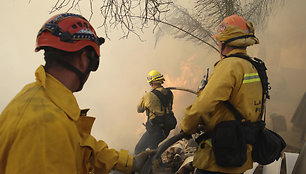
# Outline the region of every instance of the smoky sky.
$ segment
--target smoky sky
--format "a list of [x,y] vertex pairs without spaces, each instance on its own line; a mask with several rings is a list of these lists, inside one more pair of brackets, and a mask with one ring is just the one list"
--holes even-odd
[[[135,145],[145,130],[141,123],[146,121],[145,114],[136,113],[136,107],[143,94],[151,89],[145,80],[148,72],[154,69],[164,74],[166,79],[165,86],[174,86],[197,90],[203,76],[208,68],[212,71],[214,63],[219,60],[218,53],[204,45],[199,44],[173,38],[166,33],[155,46],[154,34],[150,28],[145,30],[142,36],[143,42],[136,37],[132,35],[127,39],[119,39],[121,35],[114,29],[111,34],[111,40],[106,40],[105,44],[101,46],[101,64],[98,70],[91,74],[82,91],[75,94],[81,108],[90,108],[89,115],[96,117],[92,132],[97,139],[102,139],[112,148],[129,150],[132,154]],[[306,4],[305,0],[292,0],[286,3],[282,9],[278,10],[270,17],[266,26],[263,30],[256,32],[261,44],[248,48],[249,55],[259,57],[265,60],[268,70],[269,79],[271,83],[271,99],[268,103],[267,114],[276,113],[284,115],[289,122],[301,98],[306,90],[306,61],[305,57],[306,53],[306,22],[304,18],[306,14],[304,8]],[[52,16],[48,14],[52,3],[40,2],[33,1],[30,3],[18,0],[1,0],[0,12],[3,17],[1,28],[1,61],[0,68],[1,86],[0,111],[2,111],[5,107],[24,85],[35,80],[34,73],[36,68],[43,63],[43,52],[34,53],[36,34],[44,22]],[[196,97],[192,94],[174,90],[174,111],[179,121],[186,107],[191,104]],[[96,15],[91,22],[96,29],[101,21]],[[105,36],[101,28],[96,30],[99,36]]]

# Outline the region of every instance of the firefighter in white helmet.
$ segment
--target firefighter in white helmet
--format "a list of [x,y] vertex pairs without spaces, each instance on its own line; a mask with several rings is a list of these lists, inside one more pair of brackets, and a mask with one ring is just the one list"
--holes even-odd
[[149,72],[147,77],[147,81],[150,85],[152,90],[149,92],[145,93],[137,107],[137,112],[142,113],[146,111],[147,118],[146,127],[146,132],[142,136],[135,148],[135,154],[138,154],[148,148],[152,149],[156,149],[159,143],[165,139],[169,134],[170,130],[174,129],[176,125],[176,120],[172,111],[173,95],[171,91],[167,89],[162,86],[165,80],[162,74],[155,70]]

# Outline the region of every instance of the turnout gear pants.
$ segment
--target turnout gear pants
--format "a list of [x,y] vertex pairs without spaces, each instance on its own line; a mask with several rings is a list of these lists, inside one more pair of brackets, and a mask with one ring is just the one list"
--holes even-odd
[[147,122],[146,127],[147,131],[143,134],[141,138],[137,144],[135,148],[135,153],[136,155],[143,151],[144,151],[148,148],[152,149],[156,149],[157,148],[159,143],[163,141],[164,139],[168,137],[170,131],[165,130],[161,128],[158,124],[153,124],[152,126],[150,122]]

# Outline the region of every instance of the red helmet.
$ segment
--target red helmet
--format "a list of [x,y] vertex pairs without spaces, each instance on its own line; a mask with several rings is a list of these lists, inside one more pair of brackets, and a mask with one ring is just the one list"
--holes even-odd
[[226,17],[219,25],[218,30],[217,28],[217,33],[213,36],[212,37],[216,39],[217,35],[218,35],[226,29],[229,25],[236,26],[243,30],[247,32],[249,32],[249,29],[247,25],[247,21],[242,17],[237,15],[233,15]]
[[61,50],[69,52],[74,52],[80,50],[85,47],[90,46],[94,49],[97,55],[100,56],[100,45],[104,42],[104,38],[99,38],[93,28],[90,24],[83,16],[75,14],[69,13],[64,13],[62,14],[56,15],[49,19],[42,27],[37,35],[35,52],[39,51],[43,47],[52,47]]

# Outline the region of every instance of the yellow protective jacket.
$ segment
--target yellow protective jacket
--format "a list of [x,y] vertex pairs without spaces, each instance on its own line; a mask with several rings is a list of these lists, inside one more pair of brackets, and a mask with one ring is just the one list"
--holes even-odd
[[[151,91],[150,92],[146,92],[144,96],[142,97],[140,102],[137,107],[137,112],[140,113],[146,111],[149,116],[149,118],[150,120],[156,117],[157,116],[163,116],[165,113],[166,112],[167,114],[170,113],[172,105],[171,104],[173,101],[173,94],[172,96],[172,100],[170,100],[169,107],[164,110],[161,106],[161,103],[158,97]],[[154,88],[157,89],[155,90],[161,91],[162,94],[166,95],[168,92],[168,90],[161,86],[161,87]]]
[[[191,134],[196,133],[198,124],[204,124],[207,131],[212,131],[216,125],[222,121],[230,120],[234,120],[235,118],[231,111],[225,106],[223,102],[228,100],[246,119],[253,122],[258,120],[262,101],[262,86],[257,71],[249,61],[239,58],[230,57],[228,58],[222,59],[215,64],[214,70],[210,77],[207,85],[199,94],[193,104],[186,108],[181,124],[181,127],[184,132]],[[210,141],[208,140],[203,140],[199,145],[199,147],[194,157],[193,165],[197,168],[204,170],[217,172],[230,173],[242,173],[251,168],[253,162],[251,158],[252,145],[247,145],[247,160],[243,166],[239,167],[227,167],[227,168],[216,165],[215,160]],[[231,51],[228,55],[232,54],[241,53],[246,54],[246,51],[241,49],[236,49]]]
[[80,116],[80,109],[74,96],[71,91],[44,70],[42,65],[36,71],[36,82],[26,85],[8,105],[4,110],[0,116],[0,174],[18,174],[22,173],[33,174],[65,174],[86,174],[96,169],[96,174],[101,173],[109,173],[111,169],[115,169],[125,173],[131,173],[133,157],[129,155],[127,151],[122,150],[119,152],[113,149],[109,149],[107,145],[104,141],[97,141],[94,137],[90,135],[91,127],[94,121],[94,117]]

